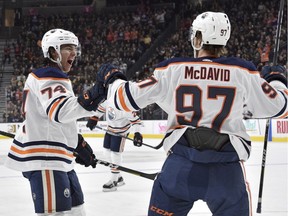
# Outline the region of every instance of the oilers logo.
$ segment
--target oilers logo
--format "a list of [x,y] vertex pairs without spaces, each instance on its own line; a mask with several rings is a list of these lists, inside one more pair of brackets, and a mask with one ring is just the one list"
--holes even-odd
[[33,192],[32,195],[33,200],[36,201],[36,193]]
[[64,196],[67,198],[71,197],[70,196],[70,190],[67,188],[65,188],[64,192]]
[[115,111],[112,107],[108,107],[107,111],[108,113],[108,117],[110,121],[111,119],[111,121],[115,119],[116,117],[116,115]]

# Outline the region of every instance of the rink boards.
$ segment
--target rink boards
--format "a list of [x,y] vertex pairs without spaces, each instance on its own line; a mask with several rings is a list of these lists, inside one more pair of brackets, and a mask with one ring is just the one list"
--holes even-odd
[[[273,119],[270,121],[269,134],[269,141],[280,142],[288,142],[288,119]],[[141,132],[145,138],[159,138],[159,139],[163,138],[166,130],[166,120],[143,120],[142,123]],[[251,119],[249,120],[243,120],[248,134],[250,135],[252,141],[263,141],[266,128],[266,120],[262,119]],[[92,131],[86,127],[86,121],[78,121],[78,127],[79,133],[83,134],[84,137],[103,137],[105,131],[97,129],[97,128]],[[0,123],[0,130],[10,133],[16,133],[16,132],[22,123]],[[99,121],[98,124],[101,128],[106,128],[108,122],[104,121]],[[6,138],[4,137],[0,135],[0,138]],[[131,132],[133,133],[133,128]]]

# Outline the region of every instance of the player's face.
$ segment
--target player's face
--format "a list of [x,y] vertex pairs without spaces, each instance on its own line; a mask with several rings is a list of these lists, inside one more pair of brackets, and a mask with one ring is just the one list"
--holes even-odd
[[62,45],[60,51],[62,59],[61,61],[62,69],[63,71],[68,73],[70,70],[75,59],[77,50],[75,45]]

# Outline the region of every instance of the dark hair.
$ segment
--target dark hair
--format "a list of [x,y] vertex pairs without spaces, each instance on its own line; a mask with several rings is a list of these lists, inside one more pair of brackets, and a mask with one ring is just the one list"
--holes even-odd
[[227,54],[227,49],[222,45],[210,45],[204,44],[202,48],[203,49],[210,53],[211,55],[219,57]]

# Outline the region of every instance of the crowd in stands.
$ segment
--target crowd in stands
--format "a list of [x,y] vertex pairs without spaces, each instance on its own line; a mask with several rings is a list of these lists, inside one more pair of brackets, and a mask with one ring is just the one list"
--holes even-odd
[[[157,38],[165,29],[176,13],[180,17],[177,27],[176,32],[164,40],[162,44],[140,70],[130,77],[132,80],[139,81],[150,75],[157,64],[163,60],[173,57],[185,56],[183,57],[193,56],[193,51],[188,40],[190,27],[193,19],[200,13],[204,11],[225,11],[229,16],[232,27],[232,34],[227,46],[228,55],[241,57],[253,62],[260,70],[262,66],[272,62],[277,23],[277,18],[279,6],[274,1],[264,0],[247,1],[241,0],[220,0],[216,1],[200,1],[196,4],[184,4],[178,5],[177,10],[170,8],[154,9],[147,4],[139,6],[137,11],[117,12],[101,14],[91,12],[83,14],[67,14],[44,16],[34,14],[25,18],[23,24],[23,30],[15,43],[11,44],[15,54],[15,59],[11,59],[14,69],[14,74],[11,81],[11,85],[7,87],[7,108],[6,119],[10,122],[22,121],[21,112],[21,92],[27,75],[35,68],[41,66],[42,60],[42,50],[36,45],[47,30],[53,28],[63,28],[74,32],[79,38],[81,45],[81,54],[71,71],[70,75],[76,95],[92,85],[98,67],[103,63],[113,59],[119,59],[121,68],[125,71],[131,67],[150,47]],[[154,103],[141,111],[142,119],[164,119],[168,116]],[[284,12],[281,41],[286,41],[286,45],[280,44],[278,63],[285,66],[287,59],[287,42],[286,38],[287,32],[287,18]]]

